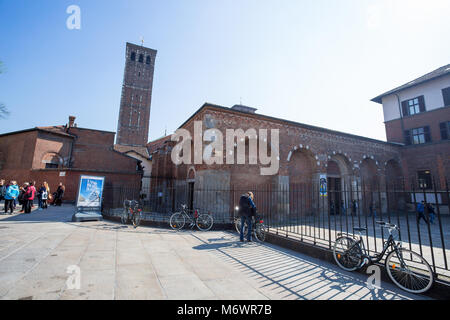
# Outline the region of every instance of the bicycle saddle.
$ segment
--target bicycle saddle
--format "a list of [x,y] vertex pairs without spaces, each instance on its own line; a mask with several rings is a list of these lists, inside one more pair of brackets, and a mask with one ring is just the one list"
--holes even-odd
[[367,228],[360,228],[356,227],[352,229],[357,232],[362,232],[367,231]]

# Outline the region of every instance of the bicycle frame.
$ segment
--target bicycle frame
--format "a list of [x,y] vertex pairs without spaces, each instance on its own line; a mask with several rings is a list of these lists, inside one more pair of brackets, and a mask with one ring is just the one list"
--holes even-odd
[[198,219],[198,214],[197,210],[194,210],[194,212],[192,215],[189,213],[187,208],[182,208],[181,212],[180,213],[187,219],[190,224],[191,229],[196,225],[197,217]]
[[[384,243],[382,252],[371,257],[367,250],[364,243],[362,234],[360,232],[359,235],[359,240],[354,243],[347,251],[349,251],[358,245],[362,250],[363,252],[363,263],[361,267],[365,264],[365,259],[367,259],[369,263],[374,264],[379,263],[383,258],[389,248],[396,252],[397,256],[401,261],[402,265],[403,263],[403,257],[401,257],[398,253],[398,246],[396,242],[395,241],[394,236],[390,233],[389,237],[388,238]],[[342,236],[344,234],[339,233],[338,236]]]

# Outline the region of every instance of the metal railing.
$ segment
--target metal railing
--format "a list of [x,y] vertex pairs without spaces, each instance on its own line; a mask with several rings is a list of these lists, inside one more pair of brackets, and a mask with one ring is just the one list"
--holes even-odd
[[[399,236],[405,246],[421,254],[428,261],[440,278],[446,280],[450,279],[449,259],[450,239],[450,207],[448,182],[443,188],[434,183],[420,186],[415,182],[408,184],[398,181],[381,185],[372,181],[365,184],[364,180],[341,181],[322,195],[319,189],[319,184],[314,182],[258,185],[238,185],[227,187],[216,185],[202,186],[184,181],[157,178],[152,180],[148,189],[143,191],[145,197],[142,201],[147,217],[163,220],[181,208],[181,204],[187,204],[191,210],[197,209],[201,212],[212,213],[215,223],[232,223],[237,213],[235,209],[239,202],[240,196],[248,191],[253,191],[258,210],[270,232],[317,246],[332,249],[338,233],[344,233],[355,235],[353,228],[358,227],[368,228],[364,238],[366,248],[372,253],[377,253],[382,250],[383,243],[387,238],[386,232],[375,223],[380,220],[396,224],[400,227]],[[105,197],[113,197],[104,203],[104,210],[121,208],[124,199],[138,199],[140,190],[126,187],[105,189]],[[424,201],[424,212],[422,217],[417,210],[418,204]],[[427,203],[434,207],[434,215],[433,224],[429,223],[432,217]]]

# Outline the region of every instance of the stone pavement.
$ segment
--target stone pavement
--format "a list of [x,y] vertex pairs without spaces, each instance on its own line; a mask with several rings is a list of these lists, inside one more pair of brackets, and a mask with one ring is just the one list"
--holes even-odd
[[[343,272],[337,266],[270,244],[240,243],[236,234],[223,231],[213,231],[205,233],[190,231],[175,232],[171,230],[142,227],[136,229],[108,221],[77,223],[70,222],[74,208],[70,206],[52,207],[45,211],[36,211],[29,215],[0,216],[0,299],[184,299],[188,300],[221,299],[233,300],[300,299],[427,299],[422,296],[415,296],[404,292],[393,285],[383,282],[380,290],[369,290],[366,285],[367,278],[364,274]],[[69,276],[66,269],[72,265],[79,266],[81,271],[81,287],[77,290],[68,289],[66,283]]]

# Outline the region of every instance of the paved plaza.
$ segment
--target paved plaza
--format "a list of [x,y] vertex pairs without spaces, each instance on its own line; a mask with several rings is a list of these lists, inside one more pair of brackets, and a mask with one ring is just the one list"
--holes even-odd
[[[36,211],[28,215],[0,215],[0,299],[157,299],[173,299],[201,300],[205,299],[248,300],[292,299],[307,300],[378,299],[382,300],[399,299],[428,299],[423,296],[415,296],[402,291],[390,283],[381,282],[382,289],[371,290],[366,286],[367,276],[359,273],[350,273],[340,270],[337,266],[270,244],[240,243],[237,234],[225,231],[213,231],[205,233],[194,231],[177,232],[167,229],[142,227],[135,230],[131,227],[108,221],[77,223],[72,223],[71,218],[74,208],[70,206],[52,207],[45,211]],[[71,276],[66,270],[71,266],[78,266],[81,272],[79,289],[68,289],[66,281]]]

